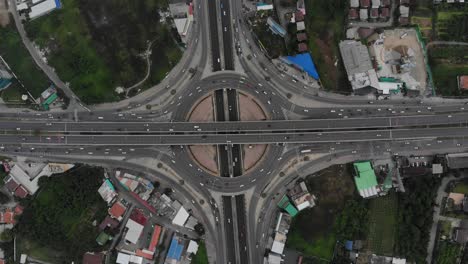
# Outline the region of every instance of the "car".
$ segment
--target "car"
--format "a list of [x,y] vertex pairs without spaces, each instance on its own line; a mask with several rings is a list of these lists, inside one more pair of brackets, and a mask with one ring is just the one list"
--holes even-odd
[[226,16],[226,11],[223,11],[223,15]]
[[267,102],[270,106],[271,105],[271,101],[268,100]]

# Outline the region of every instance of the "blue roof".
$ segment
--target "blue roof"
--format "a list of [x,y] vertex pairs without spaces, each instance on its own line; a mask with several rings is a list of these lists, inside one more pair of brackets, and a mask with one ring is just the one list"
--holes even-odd
[[286,61],[287,62],[293,64],[306,72],[312,77],[317,80],[319,79],[319,76],[310,53],[301,53],[303,54],[298,54],[295,56],[289,56],[285,57]]
[[346,250],[347,250],[351,251],[353,247],[353,241],[348,240],[345,242],[345,246]]
[[183,244],[179,244],[179,242],[177,238],[175,237],[173,237],[168,251],[167,258],[174,259],[178,261],[180,260],[182,253],[184,247]]
[[259,2],[255,5],[260,6],[264,6],[271,5],[263,2]]
[[56,7],[57,9],[61,8],[61,4],[60,0],[55,0]]

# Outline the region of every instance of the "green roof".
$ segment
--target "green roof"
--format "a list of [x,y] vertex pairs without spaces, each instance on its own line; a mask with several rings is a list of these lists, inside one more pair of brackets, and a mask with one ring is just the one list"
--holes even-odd
[[293,217],[298,213],[298,211],[292,204],[289,199],[286,195],[284,195],[278,204],[279,207],[284,210],[290,215]]
[[377,186],[377,181],[375,173],[370,162],[371,161],[365,161],[361,162],[356,162],[353,164],[355,171],[356,175],[354,179],[355,179],[356,186],[358,190],[364,190],[372,187]]
[[106,233],[105,232],[101,232],[96,239],[96,241],[100,246],[101,244],[101,246],[106,244],[111,238],[112,240],[112,237]]
[[297,215],[298,211],[290,202],[284,209],[291,217],[295,217],[293,216]]
[[58,98],[57,93],[55,93],[51,95],[41,104],[47,109],[48,109],[48,106],[52,103]]

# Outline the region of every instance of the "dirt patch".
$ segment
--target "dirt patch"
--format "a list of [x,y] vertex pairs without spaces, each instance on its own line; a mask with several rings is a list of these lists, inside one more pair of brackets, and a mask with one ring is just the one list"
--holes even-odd
[[195,105],[192,109],[189,114],[188,120],[198,122],[206,122],[213,121],[214,119],[213,97],[212,93],[210,95],[202,99],[197,103]]
[[321,57],[323,65],[324,65],[327,70],[325,73],[325,76],[321,76],[321,80],[322,79],[326,78],[330,84],[331,85],[333,85],[329,88],[335,89],[335,86],[337,82],[337,72],[334,66],[335,59],[333,58],[334,54],[332,48],[332,40],[329,38],[324,38],[323,40],[321,39],[316,39],[315,42],[322,55]]
[[255,99],[251,96],[243,93],[239,93],[239,97],[240,119],[243,121],[252,121],[266,119],[267,117],[265,113],[261,107]]
[[10,21],[8,10],[6,4],[6,0],[0,0],[0,26],[4,27],[8,25]]

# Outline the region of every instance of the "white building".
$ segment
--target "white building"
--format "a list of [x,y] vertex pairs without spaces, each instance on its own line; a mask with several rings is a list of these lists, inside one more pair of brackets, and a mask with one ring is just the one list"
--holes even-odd
[[128,228],[128,230],[125,236],[125,240],[131,243],[136,244],[143,230],[144,226],[131,219],[129,219],[126,224],[126,228]]
[[127,254],[119,252],[117,258],[116,263],[121,264],[142,264],[143,262],[143,258],[138,256],[132,255]]
[[59,0],[46,0],[38,4],[31,7],[31,11],[29,14],[29,18],[32,19],[39,17],[61,7]]
[[175,216],[172,221],[172,225],[173,224],[181,226],[184,226],[185,223],[189,217],[189,214],[184,207],[181,206]]

